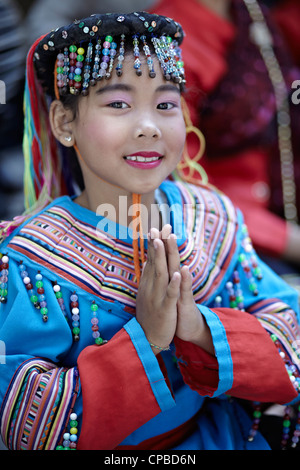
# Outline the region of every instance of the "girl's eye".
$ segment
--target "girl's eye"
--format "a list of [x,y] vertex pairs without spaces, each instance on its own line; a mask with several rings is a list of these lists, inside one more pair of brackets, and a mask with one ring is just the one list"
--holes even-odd
[[122,101],[114,101],[116,102],[109,103],[108,106],[113,108],[120,109],[124,109],[129,107],[130,106],[126,103]]
[[163,110],[169,110],[175,107],[176,106],[172,103],[168,102],[162,102],[164,103],[160,103],[157,107],[158,109]]

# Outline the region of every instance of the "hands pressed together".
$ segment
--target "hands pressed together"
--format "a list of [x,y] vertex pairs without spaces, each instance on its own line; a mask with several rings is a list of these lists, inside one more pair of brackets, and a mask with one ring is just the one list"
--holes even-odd
[[[192,278],[188,266],[181,267],[176,237],[172,232],[171,225],[165,225],[161,231],[151,228],[148,240],[147,261],[144,266],[138,290],[136,305],[136,318],[142,327],[149,342],[162,348],[168,347],[175,335],[182,340],[191,342],[201,347],[210,353],[215,354],[209,329],[193,298],[192,285]],[[152,346],[154,354],[158,354],[160,350]]]

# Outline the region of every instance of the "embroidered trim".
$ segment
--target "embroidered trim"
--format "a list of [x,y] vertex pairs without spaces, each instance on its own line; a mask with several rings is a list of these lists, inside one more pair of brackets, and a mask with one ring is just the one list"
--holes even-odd
[[76,368],[69,369],[56,367],[53,363],[38,359],[30,359],[21,365],[15,373],[5,397],[0,412],[1,435],[4,443],[10,450],[51,450],[55,448],[67,423],[70,410],[76,397],[78,386],[78,373]]

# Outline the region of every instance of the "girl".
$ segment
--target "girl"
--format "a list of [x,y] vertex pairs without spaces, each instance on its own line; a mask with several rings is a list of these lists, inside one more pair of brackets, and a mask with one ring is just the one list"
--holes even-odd
[[[168,18],[135,12],[128,15],[95,15],[51,32],[33,45],[28,56],[24,150],[26,162],[25,191],[28,210],[24,218],[3,229],[1,280],[0,338],[3,351],[0,380],[1,407],[0,412],[1,435],[6,447],[13,449],[269,449],[269,445],[258,429],[263,403],[287,404],[297,401],[299,386],[297,299],[293,291],[256,258],[241,216],[225,196],[208,187],[197,187],[167,178],[178,168],[186,137],[185,123],[181,107],[181,95],[185,81],[179,46],[184,36],[180,25]],[[68,156],[59,150],[76,150],[82,179],[71,187],[70,165],[76,154]],[[297,429],[294,436],[284,433],[281,446],[298,443]],[[255,400],[254,421],[246,409]],[[82,191],[73,192],[83,182]]]

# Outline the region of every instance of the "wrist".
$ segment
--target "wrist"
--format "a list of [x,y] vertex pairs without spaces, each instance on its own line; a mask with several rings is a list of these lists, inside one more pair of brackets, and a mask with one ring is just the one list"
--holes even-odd
[[170,350],[170,346],[166,346],[166,347],[159,346],[150,342],[148,343],[150,344],[152,351],[153,351],[155,355],[159,354],[159,353],[164,351],[168,351]]

